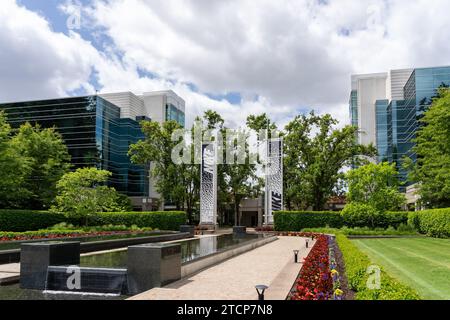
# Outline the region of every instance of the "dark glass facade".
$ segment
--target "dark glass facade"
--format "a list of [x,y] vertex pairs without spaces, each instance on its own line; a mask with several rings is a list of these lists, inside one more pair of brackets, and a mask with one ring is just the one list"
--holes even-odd
[[399,176],[401,181],[406,181],[408,172],[402,168],[402,158],[406,156],[416,162],[416,155],[413,150],[416,133],[420,126],[420,119],[432,102],[432,98],[437,95],[437,89],[443,85],[450,85],[450,67],[438,67],[436,68],[427,68],[415,69],[404,87],[404,100],[400,101],[391,101],[390,106],[388,109],[391,114],[392,120],[392,161],[396,163]]
[[350,97],[349,105],[350,109],[349,111],[351,120],[351,124],[354,126],[358,126],[358,100],[357,102],[358,97],[357,92],[356,90],[352,90]]
[[134,143],[143,138],[139,123],[132,119],[120,118],[120,108],[97,96],[89,96],[48,100],[0,104],[0,109],[5,110],[9,122],[13,128],[17,128],[25,122],[38,123],[44,128],[55,127],[62,135],[72,159],[73,169],[92,166],[113,172],[108,184],[120,192],[129,196],[142,197],[148,197],[148,177],[146,168],[132,164],[128,156],[129,145]]
[[182,126],[185,127],[185,116],[184,112],[183,112],[175,107],[175,106],[169,103],[169,104],[166,105],[166,117],[165,121],[168,121],[173,120],[177,122]]
[[389,109],[389,100],[377,100],[375,105],[376,109],[376,132],[377,140],[376,144],[378,153],[378,162],[388,162],[392,161],[392,115]]

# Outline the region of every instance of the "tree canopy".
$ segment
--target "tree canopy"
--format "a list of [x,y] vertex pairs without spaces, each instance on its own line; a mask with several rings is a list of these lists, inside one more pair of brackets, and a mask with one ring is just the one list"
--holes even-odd
[[294,207],[305,209],[310,206],[315,210],[323,210],[326,202],[333,193],[343,176],[342,169],[359,161],[358,156],[372,156],[376,154],[376,150],[372,145],[364,146],[357,144],[355,137],[357,128],[352,126],[346,126],[340,129],[335,126],[339,123],[328,114],[320,116],[312,112],[307,115],[300,115],[286,125],[284,133],[284,168],[285,202],[288,209]]
[[417,155],[417,160],[415,165],[411,159],[406,159],[404,166],[410,170],[409,178],[411,182],[417,182],[419,185],[418,191],[423,205],[433,208],[446,207],[450,207],[450,90],[447,88],[440,88],[438,96],[433,101],[429,109],[425,111],[421,120],[421,125],[415,140],[416,144],[413,150]]
[[42,129],[39,125],[32,126],[28,123],[22,124],[18,130],[13,131],[7,122],[5,114],[0,111],[0,205],[6,208],[13,208],[44,209],[49,208],[56,194],[56,182],[70,169],[70,157],[66,146],[60,134],[53,128]]
[[376,164],[371,163],[349,171],[345,174],[348,185],[348,189],[347,198],[348,202],[354,202],[369,205],[380,212],[384,212],[390,210],[398,210],[405,202],[405,195],[399,192],[398,187],[399,183],[397,177],[398,173],[395,168],[395,164],[389,164],[385,162],[384,163]]
[[130,205],[124,199],[115,189],[106,185],[108,178],[112,175],[111,172],[94,168],[82,168],[72,172],[64,174],[57,184],[57,195],[55,200],[55,204],[51,209],[52,211],[65,213],[68,217],[79,218],[84,218],[87,225],[87,218],[100,212],[121,212],[129,210]]

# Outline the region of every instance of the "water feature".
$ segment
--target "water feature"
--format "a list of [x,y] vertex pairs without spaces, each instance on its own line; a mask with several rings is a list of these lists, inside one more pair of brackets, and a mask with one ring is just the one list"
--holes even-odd
[[[124,234],[115,234],[98,236],[83,236],[70,238],[66,238],[56,239],[63,241],[79,241],[83,243],[94,242],[98,241],[111,240],[125,239],[134,238],[154,236],[169,234],[171,234],[167,232],[155,231],[150,231],[146,232],[140,232]],[[0,242],[0,251],[7,250],[20,249],[21,244],[25,243],[42,242],[51,241],[55,241],[55,239],[37,239],[35,240],[9,241],[4,241]]]
[[[225,234],[227,235],[215,236],[210,236],[188,240],[173,242],[181,245],[182,264],[190,262],[195,260],[221,251],[243,243],[261,238],[264,235],[253,235],[235,236],[231,234]],[[105,253],[82,256],[80,260],[80,266],[85,267],[119,268],[126,268],[127,264],[127,249],[115,251]]]
[[[183,240],[172,242],[180,245],[181,249],[181,264],[187,264],[198,260],[235,247],[261,239],[264,235],[245,235],[237,236],[230,234],[229,235],[211,236],[187,240]],[[104,293],[89,293],[61,292],[56,285],[52,284],[46,287],[55,291],[43,290],[20,289],[19,285],[0,286],[0,300],[10,299],[15,300],[83,300],[125,299],[125,295],[118,293],[121,290],[114,290]],[[128,251],[126,249],[81,256],[80,267],[85,270],[91,268],[95,269],[102,268],[108,268],[110,273],[119,272],[126,273]],[[56,284],[59,280],[56,279],[66,273],[65,266],[60,267],[48,267],[51,272],[48,279],[54,279]],[[123,277],[119,274],[114,276],[114,278]],[[109,275],[105,275],[102,279],[106,277]],[[95,287],[95,284],[89,287]],[[121,287],[117,284],[117,288]],[[111,287],[108,283],[108,288]],[[122,281],[119,283],[126,283]]]

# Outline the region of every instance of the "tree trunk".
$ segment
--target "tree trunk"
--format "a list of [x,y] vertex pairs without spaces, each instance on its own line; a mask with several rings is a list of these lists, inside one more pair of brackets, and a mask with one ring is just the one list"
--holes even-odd
[[235,213],[235,226],[239,226],[240,225],[239,212],[239,204],[236,194],[233,195],[234,199]]

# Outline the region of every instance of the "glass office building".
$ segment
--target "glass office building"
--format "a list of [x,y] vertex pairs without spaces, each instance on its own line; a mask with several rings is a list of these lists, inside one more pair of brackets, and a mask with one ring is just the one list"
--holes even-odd
[[[417,132],[421,124],[420,120],[424,113],[430,106],[433,98],[437,96],[439,86],[450,86],[450,67],[434,67],[432,68],[418,68],[411,70],[411,75],[401,80],[397,79],[393,81],[386,77],[386,88],[391,88],[386,90],[386,99],[382,98],[376,99],[373,105],[369,105],[370,110],[366,110],[367,115],[374,114],[376,126],[376,141],[370,141],[376,145],[378,152],[378,162],[389,161],[387,162],[396,163],[400,181],[407,182],[408,173],[402,166],[404,156],[409,157],[416,162],[416,155],[413,149]],[[365,92],[359,92],[352,87],[349,104],[349,110],[352,125],[358,126],[359,121],[358,108],[362,107],[358,103],[358,95]],[[379,74],[363,75],[363,79],[377,78]],[[391,76],[397,72],[403,70],[395,70],[390,72]],[[404,190],[409,183],[405,183],[401,190]],[[394,95],[394,91],[396,99],[391,99]],[[375,108],[374,112],[370,109]]]
[[165,112],[166,116],[165,121],[171,121],[171,120],[175,121],[180,124],[184,129],[185,125],[185,116],[184,112],[180,110],[173,105],[169,103],[167,105],[166,103],[166,108]]
[[145,167],[132,164],[128,156],[129,145],[135,143],[144,137],[139,124],[135,119],[120,118],[120,108],[98,96],[87,96],[47,100],[0,104],[0,109],[5,111],[9,122],[13,128],[17,128],[25,122],[38,123],[44,128],[55,127],[61,134],[67,146],[74,169],[85,167],[95,167],[112,172],[112,176],[107,184],[122,193],[132,197],[148,197],[148,171]]
[[375,106],[376,110],[376,131],[377,139],[376,143],[378,154],[378,162],[392,162],[392,115],[389,109],[390,107],[389,100],[377,100]]
[[351,124],[354,126],[358,126],[358,109],[357,92],[356,90],[352,90],[350,97],[349,106],[349,111],[351,120]]

